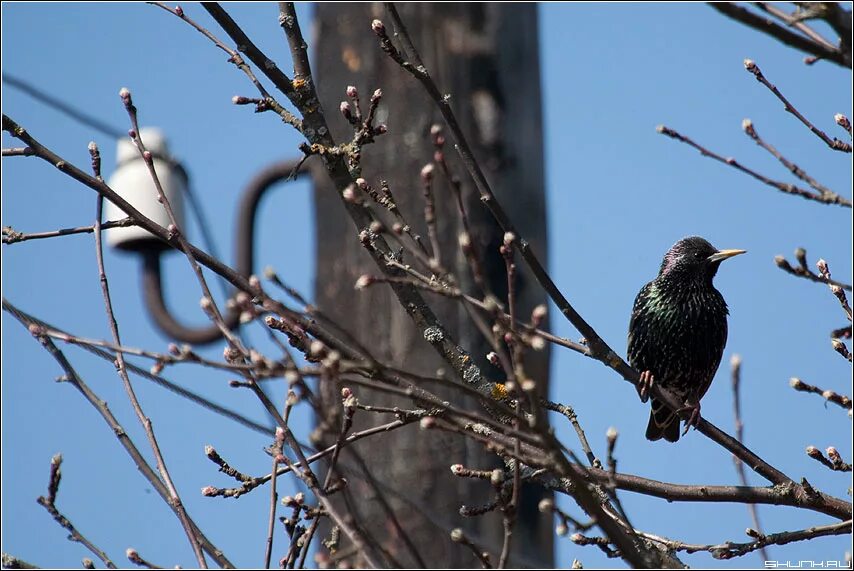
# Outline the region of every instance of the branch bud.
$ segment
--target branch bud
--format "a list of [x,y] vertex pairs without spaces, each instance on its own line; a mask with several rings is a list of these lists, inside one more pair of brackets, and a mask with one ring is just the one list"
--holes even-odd
[[540,304],[535,307],[532,312],[531,320],[535,327],[537,327],[540,325],[547,315],[547,306],[544,304]]
[[352,113],[351,107],[349,103],[345,101],[342,101],[339,106],[339,109],[341,113],[348,122],[352,122],[354,119]]
[[829,459],[834,463],[838,463],[842,461],[841,457],[838,451],[835,447],[831,446],[826,449],[826,453]]
[[506,232],[503,237],[503,242],[505,246],[509,246],[516,240],[516,236],[514,233],[510,232]]
[[371,26],[373,32],[379,36],[386,36],[386,30],[384,25],[382,21],[378,19],[373,19]]

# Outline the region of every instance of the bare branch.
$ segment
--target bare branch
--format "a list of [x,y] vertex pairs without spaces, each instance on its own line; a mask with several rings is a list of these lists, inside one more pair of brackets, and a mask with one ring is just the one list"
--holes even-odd
[[35,152],[29,147],[24,147],[20,148],[2,148],[2,157],[23,156],[32,156]]
[[[161,497],[177,515],[176,507],[172,505],[170,501],[171,495],[168,489],[148,463],[130,438],[125,430],[118,422],[104,401],[97,397],[79,375],[63,353],[56,346],[51,339],[42,334],[40,327],[34,324],[27,326],[29,330],[61,367],[65,373],[62,380],[73,385],[99,413],[111,429],[146,479],[156,490]],[[189,520],[191,526],[203,549],[222,567],[233,568],[231,563],[220,550],[207,539],[195,523]],[[26,322],[19,318],[22,323]]]
[[828,468],[834,471],[848,472],[852,472],[852,465],[844,461],[838,451],[835,447],[829,447],[826,451],[828,455],[826,458],[816,446],[808,446],[806,449],[806,454],[811,458],[819,462]]
[[767,80],[757,64],[753,61],[749,59],[744,59],[744,65],[746,70],[754,75],[755,78],[766,87],[784,104],[785,110],[793,115],[799,120],[813,133],[825,143],[831,149],[847,153],[851,153],[853,149],[851,145],[835,138],[831,139],[826,133],[816,127],[799,112],[782,94],[776,87]]
[[[193,525],[185,510],[162,455],[150,418],[145,415],[133,389],[122,352],[116,351],[116,368],[134,411],[148,438],[161,477],[170,495],[169,502],[179,519],[186,533],[200,568],[207,569],[207,563]],[[98,195],[94,227],[94,232],[97,266],[107,320],[116,346],[121,346],[118,325],[114,314],[104,262],[103,251],[101,222],[103,206],[103,197]],[[100,170],[100,151],[93,141],[88,146],[95,177],[102,181]],[[165,202],[165,198],[155,176],[155,181]],[[138,128],[134,115],[134,129]],[[170,216],[174,223],[174,216],[170,210]],[[153,165],[151,172],[154,174]]]
[[746,530],[749,536],[757,538],[754,542],[742,543],[726,542],[719,544],[710,544],[706,545],[690,544],[644,533],[642,535],[651,540],[662,544],[671,549],[693,553],[703,551],[710,552],[715,559],[729,559],[745,555],[756,550],[760,550],[769,545],[784,545],[795,542],[809,540],[819,537],[849,534],[851,533],[852,521],[849,520],[829,525],[812,527],[802,530],[764,535],[757,531],[749,528]]
[[[57,523],[67,530],[70,534],[67,538],[71,541],[80,543],[101,560],[108,568],[113,569],[117,568],[107,554],[96,546],[77,530],[77,528],[55,507],[55,502],[61,478],[61,469],[62,458],[61,454],[55,454],[51,460],[50,467],[50,473],[47,497],[41,495],[36,501],[47,510]],[[4,555],[4,568],[6,567],[5,554]]]
[[[36,233],[30,233],[26,234],[15,230],[11,227],[7,226],[2,228],[2,244],[11,244],[31,240],[51,238],[82,233],[92,233],[94,230],[94,226],[87,226],[68,228]],[[105,222],[101,224],[101,229],[119,228],[135,226],[136,222],[129,216],[120,220]]]
[[[481,200],[504,231],[512,233],[516,238],[513,243],[519,251],[537,280],[562,313],[585,338],[591,356],[617,372],[624,379],[634,385],[638,384],[640,375],[618,355],[608,345],[571,305],[552,280],[524,237],[519,234],[497,201],[482,170],[476,161],[447,98],[440,91],[423,65],[417,65],[420,60],[414,55],[415,65],[405,61],[393,45],[382,22],[376,19],[372,24],[372,29],[379,38],[382,49],[405,70],[420,81],[441,112],[456,143],[458,151],[481,196]],[[761,459],[734,439],[701,417],[697,427],[699,431],[742,459],[758,473],[774,483],[792,482],[790,478]],[[675,411],[683,409],[678,399],[655,385],[652,389],[653,396]],[[414,50],[402,24],[395,16],[396,11],[389,10],[395,20],[396,33],[403,37],[404,46]]]
[[782,192],[802,197],[814,201],[827,204],[835,204],[849,208],[853,207],[851,201],[838,195],[832,194],[832,196],[815,193],[790,183],[785,183],[771,179],[743,165],[731,157],[724,157],[706,148],[671,128],[662,125],[656,128],[658,132],[694,148],[703,155],[730,166],[754,178],[767,185],[777,189]]
[[459,528],[455,528],[450,534],[451,540],[464,546],[471,550],[474,555],[478,558],[481,564],[484,569],[489,569],[493,568],[490,555],[489,553],[478,546],[465,534],[463,530]]
[[[731,373],[736,437],[740,442],[744,443],[743,430],[744,426],[742,421],[740,393],[741,371],[741,357],[735,353],[731,358]],[[747,474],[742,461],[736,457],[732,457],[742,486],[748,486]],[[758,510],[756,504],[748,504],[748,507],[754,527],[759,533],[762,533],[762,527],[759,518]],[[767,549],[763,546],[759,547],[760,555],[764,561],[770,560]]]
[[136,549],[132,548],[128,548],[126,551],[126,556],[128,560],[138,566],[149,569],[162,569],[162,567],[158,566],[147,560],[140,555]]
[[832,293],[838,300],[848,321],[852,322],[852,311],[847,298],[840,284],[834,283],[832,279],[828,264],[824,259],[820,259],[816,264],[819,271],[819,276],[824,282],[828,284]]
[[828,401],[848,410],[852,410],[852,401],[848,396],[841,395],[829,390],[824,390],[804,382],[801,379],[793,377],[790,381],[790,385],[794,390],[802,392],[808,392],[820,395]]
[[753,123],[749,119],[745,119],[741,124],[746,134],[760,146],[766,150],[797,177],[805,182],[818,192],[830,202],[837,202],[840,198],[838,195],[819,183],[802,169],[795,164],[784,157],[771,145],[762,139],[758,134]]
[[795,257],[798,263],[798,267],[794,267],[781,255],[775,256],[775,264],[781,269],[793,275],[811,280],[812,281],[840,287],[848,291],[852,291],[852,286],[847,284],[823,277],[813,272],[809,267],[806,257],[807,254],[805,249],[800,247],[795,250]]
[[785,44],[821,59],[826,59],[844,67],[852,68],[850,48],[847,53],[839,49],[829,50],[822,44],[778,24],[772,20],[758,15],[734,3],[726,2],[709,2],[709,6],[729,17],[771,36]]

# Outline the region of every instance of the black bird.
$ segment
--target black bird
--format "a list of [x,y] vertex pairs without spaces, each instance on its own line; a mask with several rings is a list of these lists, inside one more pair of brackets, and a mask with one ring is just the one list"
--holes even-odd
[[[649,389],[653,382],[671,391],[686,403],[682,411],[692,410],[684,431],[699,421],[700,400],[707,391],[719,366],[727,338],[727,305],[722,295],[712,284],[721,261],[746,251],[742,250],[718,250],[702,237],[693,236],[679,240],[665,255],[657,278],[644,286],[637,295],[630,320],[628,338],[628,360],[641,374],[641,382],[638,387],[642,402],[646,402]],[[679,417],[658,400],[652,399],[646,438],[653,441],[663,438],[675,443],[680,438]]]

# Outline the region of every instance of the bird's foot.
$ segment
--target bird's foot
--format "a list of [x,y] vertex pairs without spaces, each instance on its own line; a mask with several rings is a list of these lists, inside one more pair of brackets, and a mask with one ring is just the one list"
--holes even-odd
[[636,387],[641,401],[644,403],[648,402],[650,390],[654,383],[654,377],[650,370],[642,371]]
[[687,404],[676,412],[681,416],[690,411],[690,415],[686,421],[682,436],[684,436],[692,426],[696,429],[701,417],[700,412],[701,409],[699,401],[695,404]]

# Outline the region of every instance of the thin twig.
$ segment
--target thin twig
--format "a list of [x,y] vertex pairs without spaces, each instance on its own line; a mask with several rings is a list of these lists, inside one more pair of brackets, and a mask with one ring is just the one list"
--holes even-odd
[[[506,387],[513,385],[512,393],[516,394],[515,405],[517,418],[513,420],[514,429],[519,430],[520,424],[518,419],[522,414],[522,394],[533,392],[528,385],[534,386],[533,382],[525,378],[522,348],[515,331],[516,311],[516,268],[514,260],[512,242],[516,238],[511,234],[505,234],[500,250],[505,266],[507,285],[507,299],[510,328],[503,339],[508,346],[512,367]],[[511,493],[509,501],[503,501],[502,490],[498,489],[498,494],[501,499],[504,533],[503,542],[498,564],[498,569],[505,569],[508,563],[513,532],[517,519],[521,489],[521,478],[519,458],[521,454],[521,440],[517,437],[513,444],[516,458],[510,467],[512,470]],[[539,411],[536,399],[532,399],[532,411]],[[538,416],[532,416],[533,425],[538,424]]]
[[570,524],[576,531],[585,531],[590,529],[596,524],[592,520],[586,523],[581,522],[571,516],[559,508],[551,498],[547,498],[540,501],[538,505],[538,509],[541,513],[545,513],[549,512],[558,517],[560,522],[555,528],[555,533],[559,536],[564,537],[569,531]]
[[128,114],[131,124],[130,136],[148,170],[157,192],[158,201],[163,205],[170,222],[168,230],[175,238],[186,257],[196,277],[204,296],[201,303],[203,309],[216,324],[231,347],[245,355],[247,351],[226,324],[212,294],[199,264],[184,234],[184,229],[179,227],[178,220],[173,208],[165,192],[155,168],[153,155],[145,146],[140,133],[137,108],[133,103],[130,91],[126,88],[122,88],[119,94]]
[[807,262],[807,251],[800,247],[795,250],[795,257],[798,263],[798,267],[794,267],[781,255],[775,256],[775,264],[784,271],[793,275],[807,279],[819,283],[840,287],[848,291],[852,291],[852,286],[817,274],[810,269]]
[[541,403],[544,408],[558,413],[566,417],[572,425],[576,433],[582,448],[591,466],[598,468],[602,468],[602,463],[594,454],[590,446],[583,429],[578,421],[577,415],[574,409],[570,406],[542,399]]
[[[62,458],[61,454],[57,454],[52,457],[50,465],[50,473],[47,497],[41,495],[36,501],[45,508],[59,525],[68,530],[69,534],[68,539],[82,544],[105,564],[109,569],[116,569],[116,566],[103,550],[100,549],[96,546],[83,535],[77,529],[55,506],[55,502],[61,478],[61,468]],[[6,568],[5,559],[3,567]]]
[[32,148],[28,147],[24,147],[20,148],[2,148],[2,157],[25,156],[33,156],[35,152]]
[[[128,370],[194,403],[257,432],[264,434],[269,434],[269,428],[258,423],[232,410],[217,404],[199,394],[190,391],[166,379],[158,374],[154,374],[147,370],[128,362],[126,365]],[[2,308],[27,326],[36,325],[40,327],[44,335],[67,342],[80,345],[85,350],[111,363],[115,362],[116,354],[97,348],[103,346],[116,350],[111,343],[93,340],[87,340],[70,334],[21,310],[3,298],[2,303]],[[142,354],[147,352],[123,346],[120,350],[127,354],[138,350]]]
[[837,48],[833,44],[810,27],[801,20],[770,3],[764,2],[755,2],[755,5],[764,11],[785,22],[788,26],[796,28],[812,39],[815,42],[822,45],[829,50],[836,50]]
[[[94,226],[86,226],[61,229],[37,233],[31,233],[27,234],[19,232],[8,226],[2,228],[2,244],[11,244],[31,240],[51,238],[82,233],[92,233],[94,230]],[[120,220],[105,222],[101,224],[101,229],[119,228],[135,226],[136,222],[131,217],[127,217]]]
[[334,448],[323,485],[324,490],[328,490],[331,486],[336,464],[347,435],[353,423],[353,419],[356,408],[357,400],[350,388],[344,387],[341,392],[343,403],[344,413],[340,431],[337,439]]
[[831,196],[812,192],[793,184],[773,180],[745,166],[732,157],[724,157],[706,148],[678,132],[665,126],[661,125],[656,128],[658,132],[694,148],[703,155],[730,166],[782,192],[825,204],[836,204],[844,207],[851,208],[852,204],[850,200],[835,194]]
[[[852,507],[849,502],[816,491],[816,496],[808,498],[804,495],[795,495],[790,492],[795,489],[796,483],[765,487],[691,485],[658,481],[626,473],[616,473],[612,477],[618,489],[660,498],[669,502],[724,502],[751,503],[767,505],[786,505],[803,508],[826,514],[839,519],[849,519],[852,514]],[[611,478],[609,471],[570,463],[570,469],[580,478],[600,484],[607,484]],[[535,479],[551,490],[569,495],[573,485],[568,479],[557,479],[552,476],[544,476]]]
[[439,165],[455,196],[458,209],[463,227],[463,232],[459,238],[459,243],[469,265],[474,282],[484,297],[491,295],[489,285],[484,277],[486,273],[483,269],[476,235],[471,227],[464,201],[461,180],[451,172],[444,149],[445,137],[440,125],[435,124],[431,127],[430,134],[435,149],[434,156],[434,161]]
[[461,528],[455,528],[450,535],[452,541],[468,548],[473,554],[480,561],[482,568],[487,569],[493,568],[490,555],[487,551],[481,548],[472,541],[464,532]]
[[817,191],[824,197],[832,202],[839,199],[838,195],[819,183],[805,172],[802,168],[787,159],[771,145],[759,136],[751,120],[745,119],[742,123],[743,131],[755,142],[773,156],[794,175],[805,182]]
[[632,536],[636,536],[636,532],[635,528],[630,521],[627,514],[617,493],[618,488],[616,483],[617,463],[614,453],[618,432],[615,427],[610,427],[606,432],[607,450],[606,461],[608,468],[608,482],[604,487],[616,510],[623,521],[627,529]]
[[428,237],[430,241],[432,253],[430,261],[434,268],[438,268],[442,266],[438,232],[437,225],[435,203],[433,191],[433,183],[435,166],[431,163],[429,163],[421,169],[421,179],[424,197],[424,218],[427,229]]
[[[161,477],[170,495],[169,502],[175,511],[184,529],[200,567],[206,569],[207,563],[197,536],[170,475],[156,438],[151,420],[144,413],[132,386],[122,351],[116,351],[116,368],[134,411],[148,438]],[[94,226],[94,233],[97,265],[106,316],[113,340],[116,346],[121,346],[120,334],[113,310],[103,255],[101,220],[103,207],[103,196],[98,196],[96,200],[96,212]],[[88,146],[95,178],[102,180],[100,169],[101,162],[100,153],[96,144],[92,142]],[[134,129],[138,127],[134,119]]]
[[754,13],[735,3],[727,2],[708,2],[709,6],[731,18],[771,36],[785,44],[812,55],[818,58],[827,60],[848,68],[852,68],[851,56],[850,52],[845,52],[839,49],[829,50],[822,44],[778,24],[774,21]]
[[137,550],[129,547],[126,551],[126,556],[128,560],[138,566],[149,569],[162,569],[162,567],[155,564],[147,560],[141,556]]
[[825,390],[813,385],[807,383],[798,378],[794,377],[790,380],[790,386],[795,390],[801,392],[807,392],[817,394],[821,396],[828,401],[841,407],[848,410],[852,410],[852,399],[849,397],[830,390]]
[[[273,98],[257,78],[249,65],[243,59],[239,53],[226,45],[210,32],[188,17],[180,7],[173,8],[161,2],[149,2],[152,4],[178,17],[190,25],[216,45],[220,49],[229,55],[229,61],[241,70],[250,80],[262,96],[264,106],[277,112],[284,122],[294,127],[298,132],[302,131],[302,122]],[[233,100],[234,104],[242,104],[237,100]]]
[[270,491],[270,504],[268,516],[268,522],[267,535],[265,543],[264,562],[264,568],[269,569],[271,564],[272,552],[274,541],[275,523],[275,519],[278,501],[277,483],[278,479],[275,475],[279,460],[275,454],[281,453],[281,445],[279,445],[279,451],[274,450],[272,465],[272,472],[273,476]]
[[[169,501],[172,497],[168,489],[156,473],[150,466],[124,429],[113,415],[106,403],[93,392],[78,374],[61,350],[59,350],[51,339],[43,334],[38,325],[29,325],[29,331],[58,363],[65,373],[62,380],[73,385],[99,413],[106,422],[146,479],[155,489],[167,505],[178,515],[176,507]],[[208,540],[195,523],[189,520],[195,535],[200,542],[202,547],[221,567],[235,568],[221,551]],[[24,319],[18,319],[24,324]]]
[[[741,382],[741,357],[735,353],[731,358],[731,373],[733,397],[733,403],[735,423],[735,434],[739,442],[744,442],[743,429],[744,427],[741,415],[740,382]],[[733,455],[733,461],[743,487],[748,485],[747,475],[742,461]],[[747,504],[755,530],[762,534],[762,527],[759,518],[758,509],[755,504]],[[770,560],[767,549],[763,546],[758,549],[764,562]]]
[[655,542],[660,543],[671,549],[693,553],[703,551],[709,552],[716,559],[729,559],[745,555],[756,550],[760,550],[769,545],[784,545],[799,541],[811,540],[819,537],[852,534],[852,521],[850,520],[828,525],[811,527],[802,530],[763,535],[755,530],[748,530],[756,540],[748,543],[725,542],[720,544],[690,544],[660,537],[652,534],[642,533],[643,536]]
[[[375,496],[376,500],[380,503],[395,531],[417,564],[422,568],[426,569],[430,567],[424,559],[411,535],[403,526],[393,508],[387,499],[385,494],[380,492],[381,482],[376,479],[369,469],[367,464],[360,454],[352,447],[348,447],[349,455],[354,458],[358,465],[366,482],[373,488],[377,490]],[[410,411],[409,415],[415,415],[413,419],[423,412]],[[304,553],[308,551],[308,546],[307,546]]]
[[793,115],[800,121],[814,134],[826,144],[830,149],[848,153],[852,153],[852,145],[835,138],[831,139],[825,132],[817,128],[798,111],[783,95],[776,86],[769,82],[755,62],[749,59],[744,59],[744,65],[746,70],[755,76],[756,79],[766,87],[784,104],[785,110]]
[[836,447],[828,447],[826,451],[828,455],[826,458],[816,446],[808,446],[806,449],[806,454],[811,458],[819,462],[828,468],[834,471],[848,472],[852,472],[852,464],[844,462]]
[[849,304],[847,297],[840,285],[832,283],[831,275],[828,264],[824,259],[820,259],[816,264],[818,269],[820,278],[829,284],[829,288],[833,294],[838,300],[847,319],[850,323],[852,320],[852,309]]

